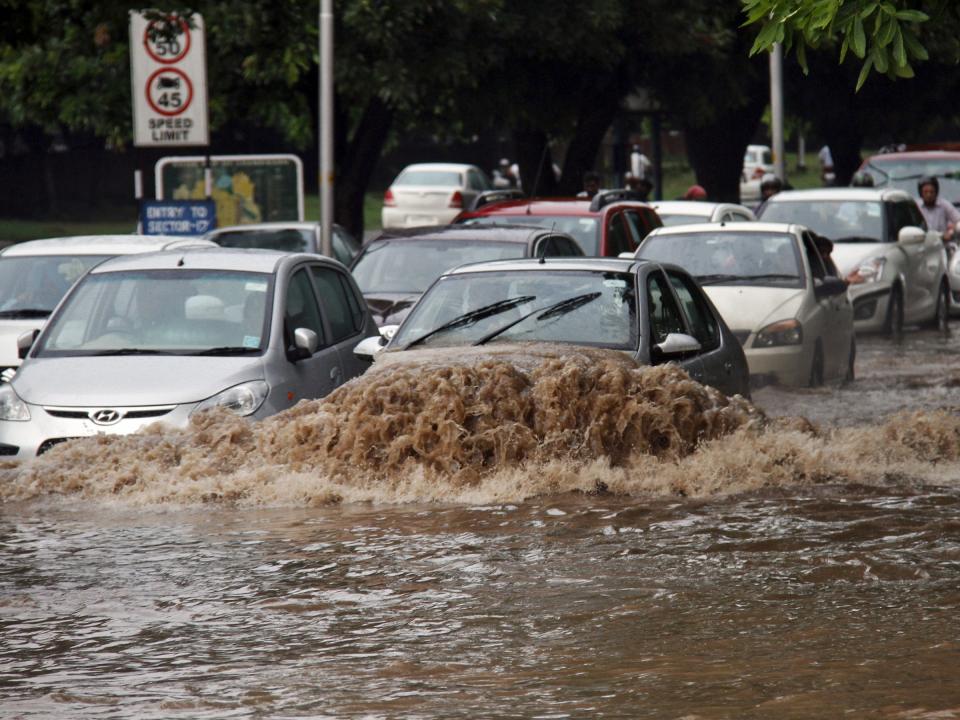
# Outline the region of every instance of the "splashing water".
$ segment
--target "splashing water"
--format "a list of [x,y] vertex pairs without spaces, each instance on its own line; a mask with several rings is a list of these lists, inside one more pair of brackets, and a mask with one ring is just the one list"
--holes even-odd
[[812,483],[883,483],[891,480],[948,483],[960,481],[960,418],[945,412],[900,413],[882,425],[822,431],[801,418],[771,420],[741,397],[729,398],[696,382],[674,366],[641,367],[619,352],[543,345],[388,353],[366,374],[321,400],[307,401],[257,424],[223,413],[204,413],[182,431],[156,424],[133,436],[103,435],[62,444],[29,464],[0,466],[0,501],[59,496],[130,505],[218,503],[305,506],[342,502],[513,502],[540,495],[575,492],[706,497]]

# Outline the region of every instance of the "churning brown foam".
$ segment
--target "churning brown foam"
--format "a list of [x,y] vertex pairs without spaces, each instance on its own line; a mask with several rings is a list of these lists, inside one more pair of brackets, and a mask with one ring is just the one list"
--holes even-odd
[[513,502],[534,496],[577,491],[635,495],[708,497],[761,489],[828,482],[882,483],[894,479],[952,483],[960,479],[960,418],[948,413],[901,413],[882,425],[822,432],[802,418],[772,421],[741,397],[730,398],[698,383],[673,366],[641,367],[619,352],[544,345],[385,354],[370,371],[321,400],[308,401],[256,424],[224,413],[203,413],[182,431],[155,424],[137,435],[92,437],[63,444],[24,466],[0,465],[0,500],[9,501],[55,496],[132,504],[190,504],[210,502],[252,505],[317,505],[340,502]]

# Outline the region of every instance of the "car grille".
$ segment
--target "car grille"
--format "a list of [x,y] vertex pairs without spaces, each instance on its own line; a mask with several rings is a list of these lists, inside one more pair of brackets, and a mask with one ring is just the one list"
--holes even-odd
[[746,330],[733,330],[732,332],[734,336],[741,345],[744,347],[752,331]]
[[0,443],[0,456],[16,456],[19,452],[19,447]]
[[77,438],[66,437],[64,438],[53,438],[45,440],[39,447],[37,453],[38,456],[43,454],[55,446],[64,442]]
[[[166,415],[173,410],[175,406],[165,406],[161,407],[153,407],[126,411],[118,410],[123,419],[139,419],[159,417]],[[75,409],[45,407],[44,409],[50,416],[67,419],[88,419],[92,413],[103,408]]]

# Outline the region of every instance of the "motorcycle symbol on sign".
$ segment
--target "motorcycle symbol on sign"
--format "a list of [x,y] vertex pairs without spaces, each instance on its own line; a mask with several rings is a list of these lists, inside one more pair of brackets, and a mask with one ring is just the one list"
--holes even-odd
[[177,68],[162,68],[153,73],[147,82],[146,95],[148,103],[155,112],[169,117],[181,114],[190,106],[193,98],[193,87],[187,75]]

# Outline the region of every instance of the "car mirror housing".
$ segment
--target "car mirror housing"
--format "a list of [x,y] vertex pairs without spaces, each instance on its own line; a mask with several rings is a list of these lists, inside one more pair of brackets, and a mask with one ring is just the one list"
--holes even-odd
[[292,351],[289,354],[290,359],[294,362],[312,357],[319,345],[319,339],[315,331],[307,328],[297,328],[294,332],[294,343]]
[[691,336],[684,333],[669,333],[663,341],[653,347],[661,357],[670,357],[695,352],[701,350],[701,343]]
[[846,292],[848,285],[843,279],[833,276],[828,276],[824,278],[815,280],[814,285],[814,294],[818,299],[840,295]]
[[923,243],[926,238],[926,234],[922,228],[914,226],[905,226],[898,231],[898,243],[907,245]]
[[366,338],[358,343],[353,350],[355,356],[362,360],[372,362],[374,358],[389,342],[396,333],[399,327],[398,325],[383,325],[379,330],[379,335]]
[[17,337],[18,358],[22,360],[25,359],[33,345],[40,332],[39,328],[27,331]]

